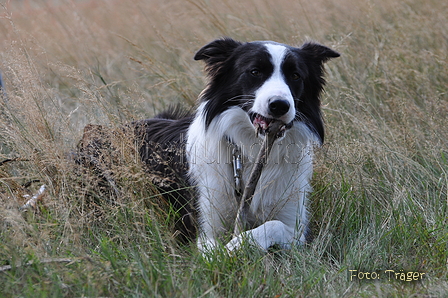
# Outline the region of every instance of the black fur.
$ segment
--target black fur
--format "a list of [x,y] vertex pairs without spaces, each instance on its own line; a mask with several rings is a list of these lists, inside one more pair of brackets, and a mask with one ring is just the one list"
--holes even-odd
[[187,183],[188,165],[185,154],[185,145],[188,128],[193,118],[189,113],[177,108],[166,111],[158,115],[154,119],[143,120],[132,123],[136,138],[139,142],[139,152],[142,160],[146,166],[146,170],[152,174],[163,178],[159,183],[155,183],[161,193],[170,203],[176,212],[180,213],[180,217],[176,224],[176,228],[179,234],[177,238],[184,242],[192,238],[196,235],[195,212],[194,203],[195,191],[193,187]]
[[[201,98],[208,102],[205,110],[207,127],[214,117],[221,113],[231,106],[239,105],[246,109],[250,107],[250,102],[253,98],[254,93],[273,71],[268,52],[261,42],[241,43],[228,38],[224,38],[212,42],[200,49],[195,56],[195,60],[205,60],[209,83]],[[294,98],[297,112],[295,120],[304,122],[319,138],[323,143],[324,139],[324,130],[320,107],[320,95],[325,85],[323,63],[331,58],[338,57],[339,53],[319,44],[307,43],[300,48],[288,47],[288,55],[282,66],[283,71],[286,76],[298,73],[301,77],[290,84]],[[256,68],[260,73],[260,77],[255,77],[249,73]]]

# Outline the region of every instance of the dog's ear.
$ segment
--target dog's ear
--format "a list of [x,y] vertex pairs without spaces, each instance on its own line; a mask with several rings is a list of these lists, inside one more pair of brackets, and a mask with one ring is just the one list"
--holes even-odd
[[304,53],[314,59],[320,61],[318,62],[323,63],[327,61],[332,58],[336,58],[340,56],[341,55],[337,52],[325,46],[316,43],[310,42],[303,44],[300,49],[302,53]]
[[218,39],[206,45],[199,50],[194,57],[195,60],[204,60],[208,66],[223,63],[232,53],[236,48],[242,44],[242,43],[227,37],[220,39]]

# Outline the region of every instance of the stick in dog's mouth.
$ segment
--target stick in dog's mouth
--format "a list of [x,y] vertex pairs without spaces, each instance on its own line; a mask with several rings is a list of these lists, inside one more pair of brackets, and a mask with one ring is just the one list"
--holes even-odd
[[[270,118],[268,118],[256,113],[255,113],[251,115],[252,122],[255,128],[256,135],[266,135],[267,132],[268,134],[268,130],[272,130],[272,124],[276,122],[280,122],[281,124],[281,121]],[[289,125],[283,124],[278,131],[276,135],[277,138],[282,137],[285,133],[285,132]]]
[[[283,135],[286,130],[286,126],[282,121],[276,120],[271,120],[268,127],[265,130],[265,135],[267,134],[269,138],[272,138],[272,144],[274,140]],[[268,153],[270,152],[270,148],[267,150],[269,150]]]
[[263,168],[266,160],[268,158],[274,142],[285,129],[285,125],[282,121],[276,120],[271,120],[265,130],[264,128],[265,137],[251,172],[243,193],[235,222],[234,235],[235,237],[246,229],[247,220],[250,210],[250,204]]

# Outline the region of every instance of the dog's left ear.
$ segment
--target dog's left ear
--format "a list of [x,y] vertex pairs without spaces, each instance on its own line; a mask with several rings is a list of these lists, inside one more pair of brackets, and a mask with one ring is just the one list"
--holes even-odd
[[310,42],[309,43],[305,43],[300,49],[302,52],[319,61],[322,63],[324,63],[330,59],[339,57],[340,55],[339,53],[325,46],[316,43]]

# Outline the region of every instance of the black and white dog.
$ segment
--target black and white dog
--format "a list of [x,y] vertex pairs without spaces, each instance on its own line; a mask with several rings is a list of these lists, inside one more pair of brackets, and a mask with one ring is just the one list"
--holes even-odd
[[[193,58],[205,61],[209,82],[199,97],[199,104],[194,114],[188,115],[173,111],[165,112],[155,118],[134,123],[137,137],[143,141],[140,150],[141,157],[147,163],[149,171],[170,177],[171,187],[179,190],[172,200],[179,209],[183,209],[183,224],[190,230],[192,209],[198,208],[198,228],[197,245],[202,252],[210,250],[220,243],[224,243],[229,251],[239,247],[244,239],[265,250],[275,244],[285,247],[305,242],[308,220],[306,204],[313,168],[313,146],[323,144],[324,130],[320,106],[320,95],[325,85],[323,63],[332,58],[339,57],[338,53],[324,46],[314,43],[307,43],[298,48],[270,41],[260,41],[244,43],[228,38],[213,41],[199,50]],[[240,153],[243,166],[241,178],[243,182],[247,180],[263,140],[265,131],[273,119],[283,122],[284,126],[279,137],[274,144],[268,161],[265,165],[252,200],[247,224],[252,228],[237,235],[231,236],[238,207],[238,199],[236,195],[232,152],[237,148]],[[182,191],[186,186],[194,186],[195,192]],[[194,206],[190,205],[191,195],[195,198]]]

